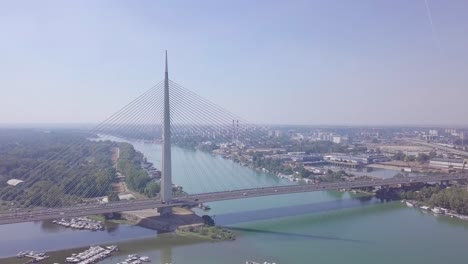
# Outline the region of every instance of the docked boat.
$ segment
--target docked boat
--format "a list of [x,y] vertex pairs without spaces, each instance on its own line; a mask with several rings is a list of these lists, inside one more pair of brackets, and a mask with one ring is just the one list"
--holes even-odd
[[150,262],[151,261],[149,257],[147,256],[143,256],[138,259],[141,261],[146,262]]
[[66,260],[66,262],[71,263],[77,263],[81,261],[79,258],[73,257],[67,257]]

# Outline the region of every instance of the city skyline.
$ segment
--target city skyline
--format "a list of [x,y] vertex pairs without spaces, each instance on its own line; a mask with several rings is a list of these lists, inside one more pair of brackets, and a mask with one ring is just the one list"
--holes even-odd
[[0,124],[28,124],[49,123],[53,124],[96,123],[103,120],[164,77],[164,50],[168,49],[172,79],[220,106],[253,122],[265,124],[371,126],[407,125],[426,126],[463,126],[468,124],[463,103],[468,94],[465,88],[468,53],[462,48],[468,44],[465,12],[468,6],[460,0],[442,4],[434,1],[398,1],[383,3],[364,1],[344,4],[338,1],[309,3],[305,1],[287,3],[259,1],[252,4],[246,1],[227,4],[207,1],[200,3],[154,3],[149,1],[130,6],[124,2],[66,2],[50,1],[38,3],[29,2],[26,8],[20,3],[2,3],[0,24],[5,40],[0,45],[0,54],[5,58],[0,69],[3,73],[0,83],[3,99],[0,108]]

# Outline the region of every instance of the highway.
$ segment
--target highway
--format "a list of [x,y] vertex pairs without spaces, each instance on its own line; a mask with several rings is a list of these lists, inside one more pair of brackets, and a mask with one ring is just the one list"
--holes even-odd
[[148,199],[116,202],[104,204],[84,205],[78,205],[64,208],[36,209],[19,209],[12,211],[0,213],[0,225],[24,222],[64,218],[68,218],[115,212],[131,211],[147,209],[187,205],[192,205],[200,203],[256,197],[297,193],[366,187],[383,186],[402,184],[459,180],[468,180],[468,174],[457,174],[459,175],[425,176],[398,178],[379,179],[360,181],[350,181],[329,183],[289,185],[273,187],[257,188],[227,191],[188,195],[181,197],[174,198],[171,204],[164,204],[158,199]]
[[468,152],[466,151],[461,150],[448,147],[433,143],[428,143],[427,141],[412,139],[405,139],[405,140],[415,144],[417,144],[433,148],[438,149],[451,153],[465,157],[468,157]]

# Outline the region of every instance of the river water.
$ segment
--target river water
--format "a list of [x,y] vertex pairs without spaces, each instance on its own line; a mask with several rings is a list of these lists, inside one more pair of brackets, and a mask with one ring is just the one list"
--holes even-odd
[[[212,215],[217,223],[233,230],[238,235],[236,240],[215,243],[167,234],[158,235],[154,231],[135,226],[110,226],[104,232],[75,231],[45,222],[28,223],[0,226],[0,257],[11,256],[22,250],[49,251],[64,249],[53,253],[47,263],[64,263],[65,257],[85,246],[93,244],[118,244],[121,249],[119,253],[99,263],[107,264],[123,261],[127,254],[136,253],[150,256],[154,263],[215,263],[238,264],[250,259],[259,262],[267,261],[279,263],[426,263],[466,263],[464,252],[468,243],[468,222],[430,214],[415,208],[409,208],[398,202],[383,202],[374,198],[353,196],[348,193],[334,192],[313,192],[309,193],[262,197],[210,203],[212,210],[207,213]],[[183,186],[187,192],[193,193],[261,186],[270,186],[291,183],[273,175],[257,172],[209,154],[174,147],[173,152],[173,173],[174,183]],[[132,142],[155,166],[160,167],[160,145]],[[16,259],[3,259],[0,264],[23,263]]]

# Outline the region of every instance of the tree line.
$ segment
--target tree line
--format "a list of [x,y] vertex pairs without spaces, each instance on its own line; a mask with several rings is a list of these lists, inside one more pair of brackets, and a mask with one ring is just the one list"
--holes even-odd
[[142,168],[142,164],[144,160],[143,154],[135,150],[131,144],[127,143],[119,143],[120,154],[119,159],[117,165],[118,170],[126,177],[126,182],[129,188],[140,193],[144,194],[149,197],[155,197],[160,191],[160,187],[159,183],[151,179],[146,171]]
[[[46,131],[19,129],[5,129],[0,131],[0,200],[9,203],[14,202],[16,207],[27,207],[33,205],[49,207],[58,206],[79,202],[84,198],[90,198],[108,195],[112,190],[111,184],[115,179],[116,172],[112,165],[111,155],[116,143],[109,141],[90,141],[87,134],[70,130]],[[25,182],[14,187],[7,184],[8,179],[18,179]]]

